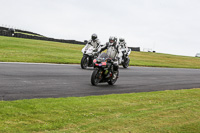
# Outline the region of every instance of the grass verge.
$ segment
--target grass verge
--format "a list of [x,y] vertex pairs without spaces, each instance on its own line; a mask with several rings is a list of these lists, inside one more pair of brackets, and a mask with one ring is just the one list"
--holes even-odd
[[129,132],[133,133],[146,132],[150,132],[154,133],[159,132],[181,133],[186,132],[193,132],[195,133],[200,132],[200,89],[191,89],[187,90],[179,90],[154,92],[113,95],[98,96],[80,97],[58,98],[22,100],[12,101],[0,101],[0,132],[56,132],[67,132],[71,133],[78,132],[103,132],[101,133],[110,132]]
[[[82,56],[81,50],[84,46],[83,45],[71,44],[55,42],[36,40],[10,37],[6,37],[0,36],[0,61],[3,62],[25,62],[46,63],[58,63],[69,64],[67,63],[75,64],[79,64],[81,60]],[[184,56],[180,56],[165,54],[158,53],[138,52],[132,52],[130,56],[131,62],[130,60],[130,65],[139,66],[163,67],[182,68],[195,68],[199,69],[200,67],[200,58],[190,57]]]

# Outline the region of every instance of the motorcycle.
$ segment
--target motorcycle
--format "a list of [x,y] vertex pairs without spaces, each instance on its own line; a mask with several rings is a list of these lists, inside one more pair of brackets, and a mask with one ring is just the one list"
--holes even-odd
[[86,69],[88,67],[93,67],[93,61],[96,57],[97,59],[98,54],[96,49],[92,48],[94,47],[90,45],[86,45],[82,50],[83,56],[81,60],[81,67],[82,69]]
[[110,85],[114,85],[117,80],[119,75],[119,71],[114,71],[114,63],[112,59],[108,57],[109,56],[105,53],[101,53],[96,60],[95,58],[94,61],[94,70],[91,76],[91,84],[95,86],[99,84],[97,83],[101,83],[106,82]]
[[127,68],[129,66],[130,58],[127,56],[131,53],[131,49],[128,49],[128,50],[127,54],[125,49],[121,49],[121,53],[120,51],[118,57],[119,61],[118,59],[120,65],[121,65],[125,68]]

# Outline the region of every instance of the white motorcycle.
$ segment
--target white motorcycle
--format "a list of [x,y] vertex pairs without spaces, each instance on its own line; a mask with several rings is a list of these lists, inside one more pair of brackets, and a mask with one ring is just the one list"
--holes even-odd
[[88,67],[93,67],[93,60],[97,58],[98,56],[98,52],[97,51],[99,50],[92,48],[94,47],[90,45],[86,45],[82,50],[83,56],[81,60],[81,67],[82,69],[86,69]]
[[129,66],[130,58],[128,56],[130,55],[131,51],[131,49],[127,49],[129,50],[126,52],[126,48],[125,50],[124,48],[120,50],[118,56],[118,63],[124,67],[125,68],[127,68]]

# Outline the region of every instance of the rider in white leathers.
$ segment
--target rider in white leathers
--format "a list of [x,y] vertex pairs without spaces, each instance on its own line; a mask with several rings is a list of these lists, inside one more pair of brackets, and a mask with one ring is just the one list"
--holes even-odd
[[126,39],[120,38],[119,39],[119,44],[118,45],[122,48],[120,49],[125,49],[126,54],[128,52],[128,48],[126,43],[125,40]]
[[122,57],[126,57],[123,55],[127,55],[128,51],[128,49],[127,45],[125,41],[125,39],[121,38],[119,38],[119,44],[118,42],[119,52],[118,56],[119,58],[119,62],[121,65]]
[[96,34],[92,34],[91,38],[86,45],[85,48],[86,49],[91,46],[93,46],[94,49],[92,50],[95,52],[97,52],[98,47],[99,49],[100,43],[99,39],[98,39]]

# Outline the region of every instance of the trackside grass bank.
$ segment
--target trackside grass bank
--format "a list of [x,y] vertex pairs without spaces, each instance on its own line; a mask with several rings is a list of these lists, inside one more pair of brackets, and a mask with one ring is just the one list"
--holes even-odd
[[85,132],[89,133],[100,132],[104,133],[107,132],[125,132],[134,133],[147,132],[154,133],[158,132],[163,133],[182,133],[191,132],[196,133],[200,132],[200,89],[190,89],[188,90],[179,90],[155,92],[143,93],[122,94],[118,95],[93,96],[83,97],[79,97],[39,99],[8,101],[0,101],[0,132],[52,132],[50,133],[67,132],[71,133],[80,132],[78,133]]
[[[3,62],[25,62],[46,63],[57,63],[70,64],[68,63],[75,64],[79,64],[82,57],[81,49],[85,46],[83,45],[71,44],[54,42],[37,40],[26,39],[0,36],[0,61]],[[177,56],[173,55],[156,53],[140,52],[132,52],[130,56],[131,60],[130,65],[139,66],[165,67],[182,68],[200,68],[200,58],[191,57],[183,56]]]

